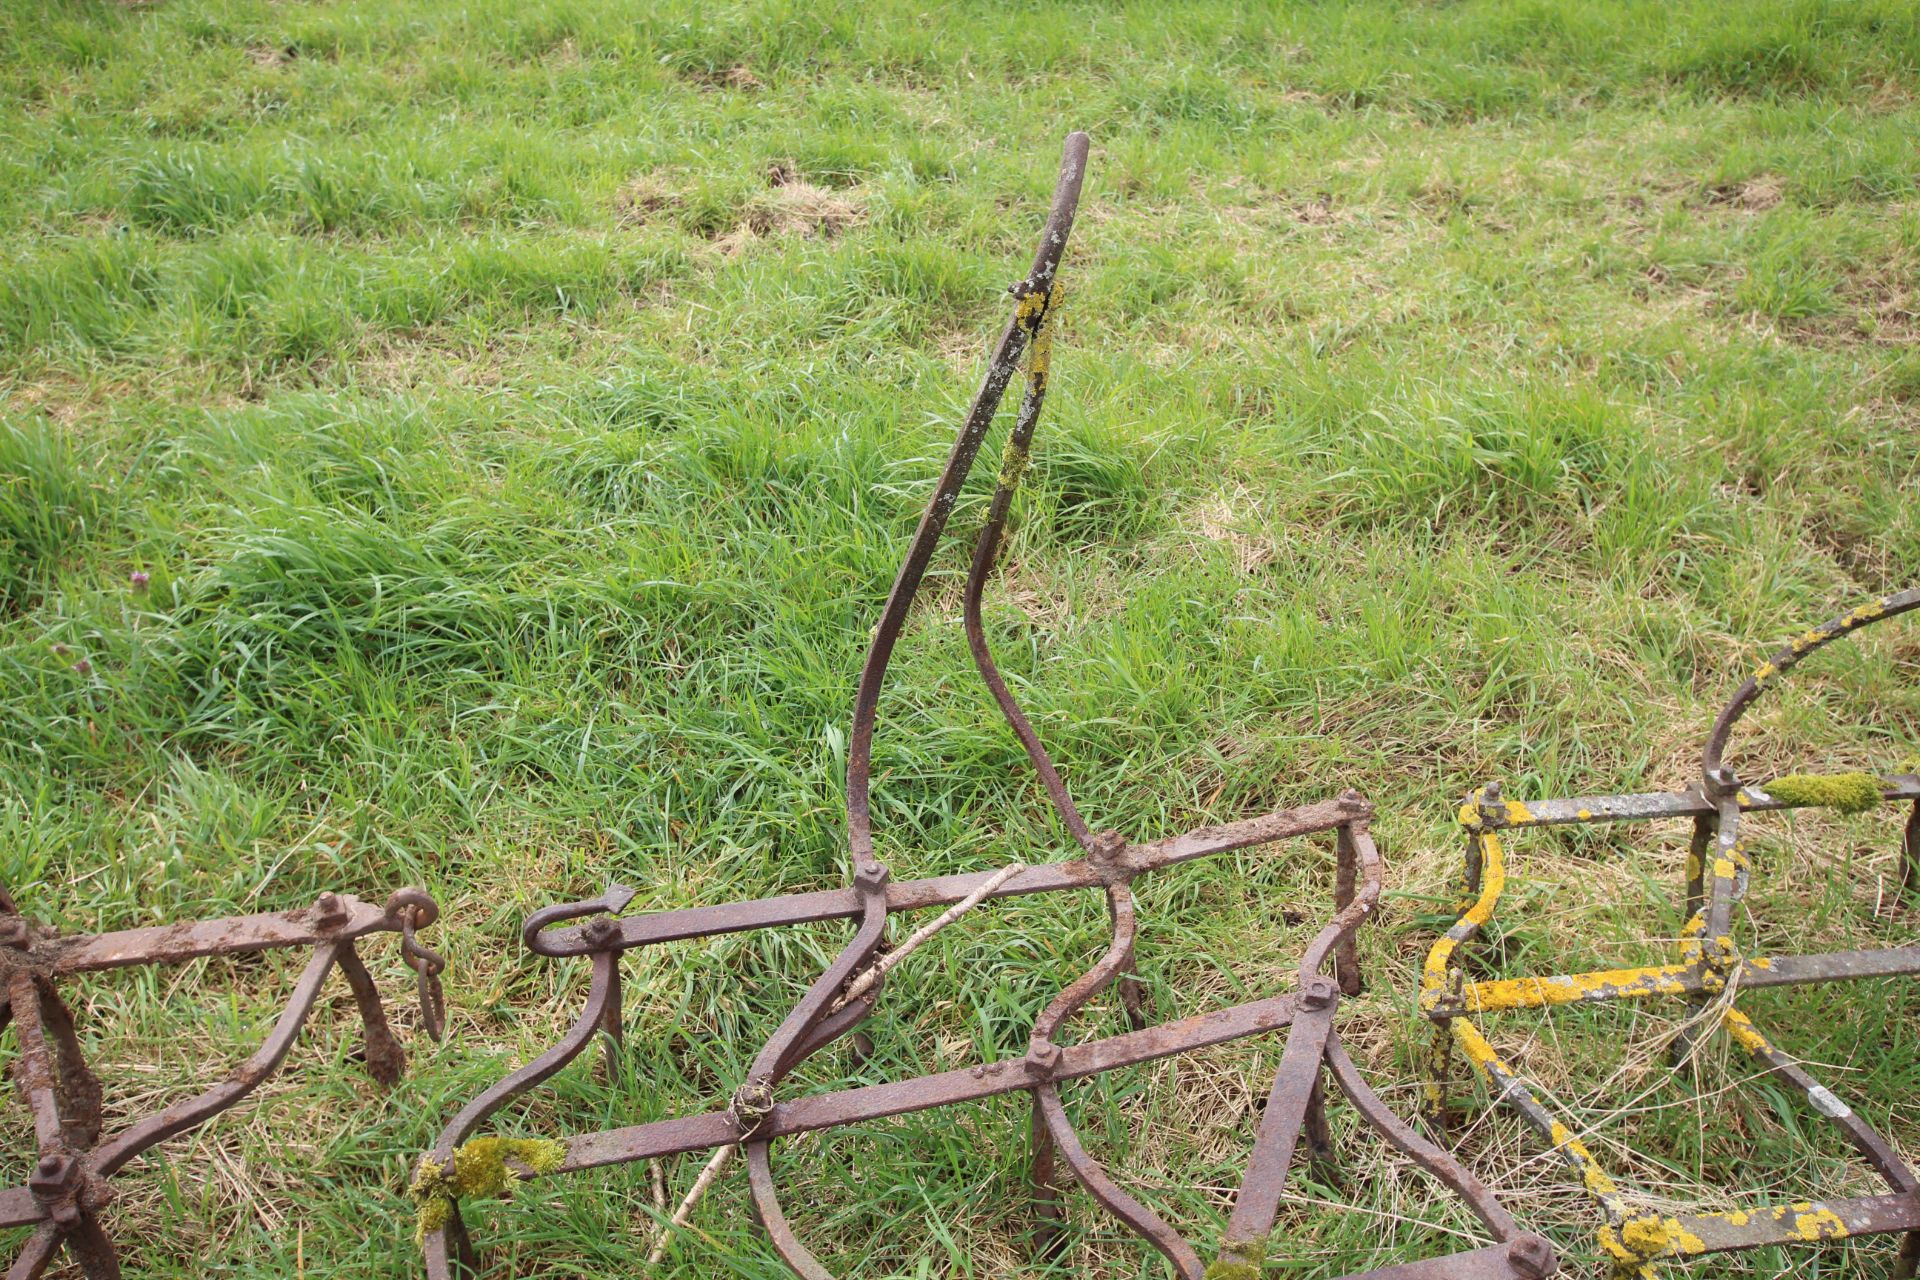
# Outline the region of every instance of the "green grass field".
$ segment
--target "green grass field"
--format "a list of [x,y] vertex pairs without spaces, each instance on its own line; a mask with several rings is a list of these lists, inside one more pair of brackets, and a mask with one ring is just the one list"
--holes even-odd
[[[1920,566],[1920,10],[1909,3],[1353,3],[1163,6],[502,3],[10,2],[0,12],[0,865],[28,912],[82,930],[305,905],[325,886],[373,897],[417,881],[445,904],[452,1030],[388,1097],[357,1071],[351,1001],[337,982],[284,1073],[246,1104],[124,1173],[112,1216],[137,1277],[414,1277],[411,1163],[459,1103],[547,1044],[580,1003],[585,969],[532,961],[516,938],[526,911],[624,879],[647,910],[843,884],[842,769],[855,674],[893,570],[1024,269],[1068,128],[1094,135],[1049,408],[987,620],[1000,656],[1091,822],[1144,838],[1362,787],[1377,801],[1391,898],[1363,942],[1375,985],[1341,1020],[1360,1066],[1405,1115],[1418,1101],[1415,974],[1452,901],[1457,797],[1493,777],[1517,797],[1687,785],[1715,708],[1768,646]],[[1681,1008],[1497,1018],[1493,1042],[1565,1107],[1644,1204],[1719,1207],[1873,1188],[1819,1121],[1713,1047],[1695,1088],[1672,1080],[1658,1048]],[[1025,1107],[1012,1100],[792,1145],[781,1164],[799,1229],[847,1277],[1162,1277],[1156,1257],[1080,1199],[1067,1264],[1029,1262]],[[1067,840],[969,665],[958,622],[964,545],[944,548],[883,700],[876,763],[879,848],[900,878],[1066,856]],[[828,926],[649,951],[628,961],[629,1054],[617,1080],[572,1067],[499,1131],[552,1135],[721,1106],[763,1038],[846,934]],[[892,980],[865,1066],[826,1052],[791,1089],[921,1073],[1021,1051],[1032,1016],[1100,950],[1105,912],[1094,895],[985,907]],[[1142,971],[1162,1018],[1282,989],[1328,898],[1332,851],[1309,842],[1182,867],[1143,883]],[[1090,1144],[1194,1240],[1216,1241],[1279,1046],[1263,1040],[1072,1090]],[[1496,950],[1520,973],[1662,958],[1678,928],[1681,828],[1522,839]],[[115,1109],[131,1115],[211,1081],[264,1033],[301,960],[279,955],[86,982],[74,988]],[[1816,661],[1750,719],[1733,759],[1747,774],[1890,765],[1920,743],[1920,635],[1896,622]],[[1768,823],[1743,936],[1773,950],[1911,941],[1920,913],[1893,893],[1901,814]],[[1353,1141],[1337,1183],[1299,1167],[1269,1275],[1312,1278],[1446,1251],[1477,1230],[1460,1207],[1371,1139]],[[1920,991],[1913,982],[1758,993],[1746,1005],[1904,1150],[1920,1158]],[[647,1168],[543,1183],[475,1216],[502,1275],[639,1276],[660,1209]],[[1495,1114],[1462,1135],[1468,1161],[1592,1275],[1591,1210],[1514,1121]],[[707,1198],[659,1276],[779,1278],[736,1171]],[[1717,1259],[1697,1276],[1888,1276],[1892,1242]],[[8,1091],[0,1179],[24,1178],[32,1126]],[[390,943],[369,955],[396,1000],[407,978]],[[699,1168],[689,1156],[663,1170],[670,1203]],[[984,477],[953,526],[978,526]]]

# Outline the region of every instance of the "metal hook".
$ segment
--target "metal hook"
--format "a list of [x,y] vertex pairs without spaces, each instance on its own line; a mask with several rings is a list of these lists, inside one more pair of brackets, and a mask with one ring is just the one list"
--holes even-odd
[[522,930],[523,941],[534,954],[551,957],[560,957],[569,953],[555,949],[542,935],[549,927],[565,921],[603,914],[610,916],[621,912],[637,893],[636,889],[613,882],[600,897],[589,900],[559,904],[537,910],[528,916]]

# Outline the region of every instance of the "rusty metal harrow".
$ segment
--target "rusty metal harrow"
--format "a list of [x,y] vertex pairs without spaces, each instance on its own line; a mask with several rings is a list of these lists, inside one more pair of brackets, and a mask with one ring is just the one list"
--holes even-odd
[[[1030,275],[1011,289],[1017,302],[889,595],[859,682],[848,761],[849,888],[621,918],[634,892],[616,885],[594,900],[549,907],[526,920],[524,941],[539,956],[589,958],[593,970],[586,1006],[559,1043],[470,1102],[446,1127],[415,1181],[428,1275],[439,1280],[479,1269],[459,1200],[506,1189],[519,1180],[699,1151],[716,1152],[707,1178],[734,1148],[744,1151],[755,1213],[782,1259],[805,1280],[830,1280],[829,1273],[790,1227],[777,1190],[772,1151],[780,1139],[1016,1092],[1030,1096],[1039,1246],[1044,1255],[1061,1248],[1062,1166],[1098,1202],[1163,1254],[1181,1280],[1246,1280],[1259,1274],[1300,1135],[1317,1155],[1331,1154],[1324,1099],[1329,1078],[1374,1130],[1463,1198],[1495,1241],[1484,1247],[1364,1273],[1379,1280],[1538,1278],[1558,1269],[1547,1241],[1523,1232],[1487,1189],[1457,1162],[1397,1118],[1357,1073],[1333,1024],[1341,997],[1361,990],[1354,934],[1378,903],[1383,867],[1367,830],[1373,809],[1360,794],[1141,843],[1089,828],[994,663],[981,622],[981,593],[995,561],[1047,388],[1052,316],[1061,298],[1056,274],[1074,218],[1089,145],[1083,133],[1068,138],[1052,207]],[[869,794],[872,741],[883,677],[917,591],[989,426],[1025,354],[1027,380],[965,587],[964,626],[979,672],[1029,757],[1081,856],[1063,862],[895,883],[874,852]],[[628,950],[679,940],[829,920],[854,920],[855,935],[762,1047],[725,1110],[569,1137],[562,1142],[473,1137],[490,1116],[582,1054],[598,1032],[621,1033],[621,958]],[[884,992],[887,964],[912,948],[883,945],[890,916],[948,907],[919,937],[986,899],[1076,889],[1103,892],[1111,915],[1111,942],[1097,964],[1054,997],[1034,1023],[1024,1056],[912,1079],[782,1100],[778,1087],[801,1062],[856,1030]],[[1330,831],[1336,844],[1335,913],[1305,950],[1294,992],[1149,1027],[1132,964],[1138,929],[1131,883],[1141,875],[1225,851]],[[1197,1248],[1127,1191],[1086,1151],[1062,1103],[1062,1086],[1115,1069],[1283,1029],[1286,1043],[1225,1233],[1208,1266]],[[1133,1031],[1070,1044],[1063,1029],[1098,994],[1116,984]]]
[[[1853,810],[1887,802],[1913,804],[1904,830],[1901,882],[1905,894],[1920,893],[1920,778],[1913,773],[1784,778],[1747,786],[1722,762],[1731,729],[1757,698],[1809,654],[1861,628],[1920,607],[1920,588],[1879,600],[1802,634],[1760,667],[1740,688],[1713,724],[1703,755],[1700,785],[1684,791],[1519,802],[1503,798],[1497,784],[1483,788],[1459,810],[1467,834],[1462,916],[1430,952],[1423,979],[1421,1008],[1436,1025],[1425,1103],[1432,1122],[1443,1124],[1453,1050],[1463,1053],[1504,1102],[1519,1112],[1593,1196],[1605,1217],[1597,1236],[1618,1277],[1652,1278],[1659,1260],[1882,1233],[1906,1233],[1895,1267],[1897,1277],[1912,1277],[1920,1257],[1920,1181],[1886,1140],[1770,1039],[1734,1003],[1740,990],[1920,974],[1920,945],[1813,955],[1748,956],[1732,938],[1735,910],[1747,890],[1751,869],[1742,830],[1750,814],[1826,803]],[[1722,1027],[1760,1070],[1792,1087],[1814,1110],[1834,1124],[1891,1190],[1885,1195],[1799,1202],[1775,1208],[1679,1216],[1635,1212],[1580,1138],[1542,1103],[1536,1089],[1498,1055],[1479,1029],[1475,1016],[1512,1009],[1658,998],[1683,997],[1694,1009],[1675,1046],[1684,1056],[1701,1033]],[[1458,962],[1462,951],[1490,921],[1506,884],[1501,832],[1554,825],[1615,823],[1691,817],[1681,963],[1557,976],[1466,981]]]
[[[113,1195],[110,1179],[136,1157],[237,1104],[281,1065],[336,966],[347,979],[365,1027],[365,1063],[376,1080],[390,1086],[401,1076],[406,1058],[387,1021],[376,984],[356,952],[355,941],[376,932],[400,932],[404,956],[416,972],[425,1026],[438,1039],[442,1022],[441,958],[414,937],[439,915],[434,900],[418,889],[400,889],[380,908],[348,895],[323,893],[312,908],[93,935],[59,935],[21,915],[11,895],[0,886],[0,1027],[12,1022],[19,1042],[12,1073],[33,1120],[38,1160],[26,1184],[0,1192],[0,1228],[34,1227],[6,1275],[8,1280],[34,1280],[66,1248],[88,1280],[117,1280],[121,1273],[116,1249],[100,1218]],[[219,1084],[107,1135],[101,1084],[86,1060],[72,1013],[58,991],[58,980],[74,975],[292,947],[313,947],[313,954],[286,1008],[259,1049]]]

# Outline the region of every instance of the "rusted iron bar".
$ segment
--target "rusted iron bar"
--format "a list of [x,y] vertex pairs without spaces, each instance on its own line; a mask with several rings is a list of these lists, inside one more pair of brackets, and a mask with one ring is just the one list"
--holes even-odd
[[[1920,945],[1809,955],[1747,956],[1736,947],[1731,926],[1752,872],[1741,825],[1753,814],[1824,804],[1861,808],[1887,803],[1912,804],[1900,851],[1902,892],[1920,892],[1920,778],[1909,772],[1780,778],[1763,785],[1744,784],[1723,762],[1731,731],[1757,698],[1809,654],[1865,626],[1920,608],[1920,587],[1884,597],[1803,633],[1761,665],[1718,715],[1703,751],[1700,784],[1686,791],[1524,802],[1504,799],[1495,783],[1479,790],[1458,812],[1467,838],[1461,917],[1430,952],[1423,980],[1421,1006],[1436,1028],[1428,1065],[1426,1110],[1431,1123],[1444,1128],[1453,1052],[1459,1050],[1496,1091],[1496,1100],[1518,1111],[1597,1201],[1604,1218],[1597,1238],[1617,1277],[1651,1280],[1661,1259],[1883,1233],[1905,1233],[1893,1274],[1910,1279],[1920,1263],[1920,1178],[1864,1120],[1764,1035],[1732,999],[1740,989],[1920,975]],[[1842,1201],[1808,1201],[1769,1209],[1675,1217],[1637,1211],[1575,1133],[1546,1107],[1530,1084],[1498,1056],[1472,1016],[1504,1010],[1663,997],[1684,997],[1695,1011],[1676,1039],[1677,1056],[1688,1057],[1699,1034],[1721,1028],[1762,1070],[1791,1087],[1842,1133],[1892,1191],[1889,1195]],[[1683,899],[1686,919],[1680,963],[1574,974],[1467,981],[1457,961],[1491,919],[1507,883],[1501,832],[1544,826],[1654,820],[1691,817],[1693,823]]]
[[[377,932],[401,932],[403,954],[417,976],[426,1028],[436,1039],[441,1031],[441,958],[414,937],[439,916],[435,902],[419,889],[402,889],[378,907],[348,895],[325,893],[308,909],[93,935],[61,935],[22,916],[11,894],[0,891],[0,1026],[12,1021],[19,1043],[12,1075],[34,1121],[38,1160],[25,1185],[0,1191],[0,1227],[35,1227],[7,1274],[8,1280],[35,1280],[65,1248],[88,1280],[118,1280],[120,1259],[102,1217],[114,1194],[109,1180],[135,1157],[235,1105],[277,1070],[292,1046],[335,967],[345,975],[364,1024],[367,1069],[382,1085],[392,1085],[403,1073],[405,1056],[385,1017],[378,990],[356,951],[355,942]],[[101,1084],[84,1057],[70,1010],[58,991],[58,979],[75,974],[183,962],[197,958],[293,947],[312,947],[312,957],[268,1038],[240,1067],[203,1092],[107,1134]]]
[[[424,1159],[416,1182],[428,1276],[444,1280],[479,1269],[460,1203],[462,1154],[474,1165],[484,1122],[584,1052],[598,1030],[617,1025],[621,956],[635,947],[830,919],[856,921],[854,936],[767,1040],[725,1109],[543,1143],[543,1165],[520,1162],[499,1184],[678,1154],[740,1148],[757,1217],[780,1256],[804,1280],[833,1280],[789,1223],[778,1193],[772,1152],[776,1141],[897,1115],[1024,1092],[1029,1098],[1034,1151],[1031,1169],[1042,1253],[1057,1252],[1066,1177],[1158,1250],[1181,1280],[1242,1280],[1259,1272],[1301,1134],[1319,1157],[1330,1154],[1325,1097],[1337,1089],[1383,1137],[1468,1203],[1494,1244],[1364,1273],[1373,1280],[1539,1280],[1559,1265],[1547,1241],[1525,1232],[1466,1168],[1394,1116],[1360,1076],[1343,1049],[1335,1022],[1340,999],[1362,990],[1354,935],[1379,902],[1384,869],[1368,830],[1373,808],[1360,794],[1150,841],[1091,829],[995,664],[981,619],[981,596],[999,550],[1047,389],[1059,266],[1072,225],[1089,150],[1085,134],[1067,139],[1053,204],[1031,272],[1010,290],[1017,302],[887,600],[860,678],[850,741],[847,796],[851,888],[616,918],[635,892],[617,884],[596,898],[536,910],[522,931],[530,951],[546,957],[587,956],[593,971],[585,1007],[559,1042],[462,1108]],[[869,801],[872,741],[888,662],[952,508],[1024,353],[1027,380],[966,582],[963,616],[969,647],[985,685],[1026,751],[1079,856],[1063,862],[895,883],[875,854]],[[1038,1014],[1023,1055],[913,1079],[788,1099],[777,1090],[799,1064],[856,1029],[886,992],[885,967],[878,962],[890,916],[959,904],[1067,890],[1098,890],[1107,902],[1112,932],[1104,954]],[[1132,967],[1140,929],[1132,887],[1136,878],[1212,854],[1316,834],[1334,837],[1336,912],[1305,949],[1291,993],[1151,1026]],[[1085,1149],[1062,1101],[1062,1087],[1107,1071],[1274,1031],[1287,1037],[1226,1233],[1210,1266],[1195,1246],[1132,1195]],[[1066,1029],[1097,994],[1116,987],[1133,1030],[1105,1038],[1073,1043]]]

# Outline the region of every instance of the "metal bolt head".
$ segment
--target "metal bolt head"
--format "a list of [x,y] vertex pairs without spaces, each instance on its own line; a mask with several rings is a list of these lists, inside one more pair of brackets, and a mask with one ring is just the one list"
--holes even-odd
[[608,916],[597,916],[582,926],[581,935],[584,941],[591,946],[602,947],[614,939],[618,929],[616,921]]
[[1506,826],[1507,810],[1502,798],[1501,784],[1496,781],[1487,783],[1481,790],[1476,806],[1476,812],[1483,826],[1494,828]]
[[344,925],[350,917],[345,904],[337,893],[329,891],[319,894],[314,907],[315,923],[321,929],[335,929]]
[[56,1223],[70,1225],[78,1221],[79,1212],[72,1196],[78,1185],[81,1168],[78,1161],[66,1154],[50,1153],[41,1157],[28,1180],[28,1189],[33,1197]]
[[885,887],[890,878],[890,870],[880,863],[872,862],[857,867],[854,877],[854,886],[862,893],[875,892]]
[[77,1166],[70,1154],[50,1153],[41,1156],[28,1182],[37,1190],[43,1189],[61,1191],[68,1189]]
[[23,950],[29,947],[31,940],[31,929],[25,918],[17,915],[0,915],[0,945]]
[[1547,1240],[1535,1234],[1524,1234],[1516,1238],[1507,1245],[1507,1260],[1512,1270],[1526,1280],[1544,1280],[1558,1271],[1558,1260],[1554,1250]]
[[729,1111],[729,1118],[736,1132],[745,1137],[753,1134],[763,1127],[776,1106],[771,1086],[764,1081],[748,1080],[736,1090]]
[[1337,995],[1337,987],[1333,980],[1323,976],[1316,975],[1308,980],[1300,989],[1299,1002],[1302,1008],[1309,1010],[1319,1010],[1327,1008],[1333,1004]]
[[1037,1041],[1029,1048],[1026,1058],[1026,1063],[1033,1074],[1045,1079],[1051,1079],[1056,1073],[1063,1058],[1063,1051],[1060,1046],[1049,1041]]
[[1125,849],[1127,842],[1124,836],[1116,830],[1107,830],[1095,834],[1091,841],[1091,856],[1095,862],[1108,863],[1114,860]]

